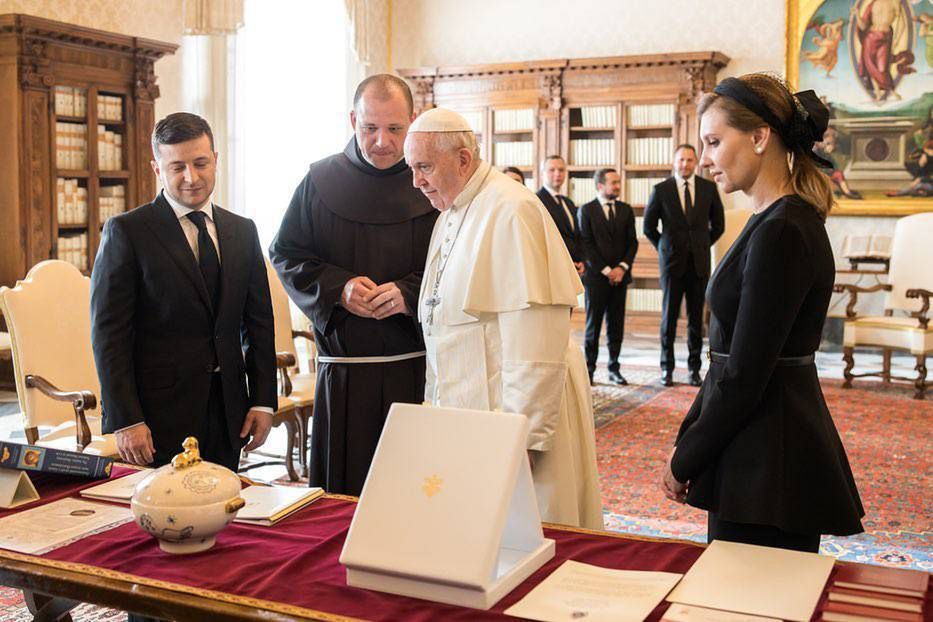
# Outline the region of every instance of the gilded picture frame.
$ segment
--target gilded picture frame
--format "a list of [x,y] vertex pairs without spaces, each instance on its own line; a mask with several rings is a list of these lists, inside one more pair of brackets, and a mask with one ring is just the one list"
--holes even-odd
[[834,111],[825,140],[815,148],[837,164],[832,176],[838,202],[834,215],[898,216],[933,211],[933,186],[930,175],[933,170],[933,0],[787,0],[785,75],[790,86],[796,90],[814,89]]

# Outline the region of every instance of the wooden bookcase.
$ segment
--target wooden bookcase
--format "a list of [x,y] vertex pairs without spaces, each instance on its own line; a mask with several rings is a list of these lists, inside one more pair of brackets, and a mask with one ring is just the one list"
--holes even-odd
[[[437,106],[450,108],[482,120],[481,156],[499,168],[511,163],[498,160],[495,145],[508,142],[531,142],[533,161],[520,167],[527,175],[530,187],[540,188],[539,164],[547,155],[559,153],[568,164],[568,179],[563,192],[569,196],[587,200],[595,196],[594,172],[604,166],[616,169],[622,178],[622,197],[635,208],[639,235],[644,207],[651,185],[669,176],[674,146],[686,142],[698,145],[697,99],[716,84],[718,71],[730,61],[724,54],[711,51],[579,59],[565,59],[450,67],[432,67],[398,70],[413,86],[416,112]],[[659,268],[656,251],[647,239],[640,238],[629,294],[626,331],[656,334],[660,312]],[[534,110],[534,127],[498,132],[494,121],[497,111]]]
[[105,218],[149,200],[156,192],[156,179],[150,167],[150,136],[154,123],[154,101],[159,95],[153,64],[164,55],[175,52],[177,45],[95,30],[26,15],[0,14],[0,152],[11,155],[0,173],[0,285],[10,285],[24,276],[30,267],[43,259],[58,258],[70,261],[89,275]]

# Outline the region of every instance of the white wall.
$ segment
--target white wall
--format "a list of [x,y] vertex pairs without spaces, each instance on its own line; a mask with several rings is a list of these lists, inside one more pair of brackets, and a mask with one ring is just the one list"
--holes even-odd
[[761,70],[783,71],[784,51],[785,0],[544,0],[392,0],[391,60],[395,68],[548,59],[709,50],[721,51],[733,59],[719,75],[726,76]]

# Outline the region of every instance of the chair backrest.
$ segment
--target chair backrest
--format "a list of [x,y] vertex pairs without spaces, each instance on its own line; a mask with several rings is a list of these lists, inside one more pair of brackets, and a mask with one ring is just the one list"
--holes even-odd
[[96,371],[91,343],[90,306],[90,280],[71,264],[57,260],[45,260],[33,266],[24,278],[12,288],[0,287],[0,307],[6,320],[11,340],[15,381],[25,428],[56,425],[74,420],[75,414],[71,403],[52,400],[35,389],[25,388],[25,376],[31,374],[41,376],[63,391],[89,390],[98,398],[98,408],[86,412],[90,415],[99,415],[100,386]]
[[922,299],[908,299],[905,295],[906,290],[917,288],[933,291],[933,213],[922,213],[901,218],[896,224],[891,253],[888,282],[892,287],[885,300],[885,310],[919,311]]
[[265,260],[273,309],[276,353],[287,352],[293,354],[298,359],[292,332],[292,321],[289,298],[286,291],[270,261]]
[[746,209],[731,209],[724,212],[725,220],[724,232],[714,244],[711,250],[711,266],[713,272],[729,249],[741,233],[753,212]]

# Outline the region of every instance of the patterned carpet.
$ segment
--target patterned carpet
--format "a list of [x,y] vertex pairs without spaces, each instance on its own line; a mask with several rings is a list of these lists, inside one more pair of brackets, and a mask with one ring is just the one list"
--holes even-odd
[[[933,402],[912,400],[910,388],[861,383],[862,389],[842,390],[836,380],[823,381],[824,393],[848,454],[866,511],[864,534],[848,538],[825,537],[821,551],[844,560],[933,570],[933,461],[929,452],[933,444]],[[681,383],[667,390],[659,385],[657,370],[627,367],[623,371],[631,384],[626,388],[606,384],[598,369],[594,397],[597,425],[597,453],[608,529],[636,534],[705,541],[705,513],[667,501],[658,488],[659,469],[665,460],[681,420],[698,390]],[[686,381],[686,374],[674,378],[680,382]]]

